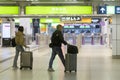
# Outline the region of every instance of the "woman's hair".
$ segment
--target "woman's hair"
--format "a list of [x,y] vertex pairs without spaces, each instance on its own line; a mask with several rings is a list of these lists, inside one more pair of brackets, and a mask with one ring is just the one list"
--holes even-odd
[[23,26],[19,26],[18,30],[21,32],[25,31],[24,30]]

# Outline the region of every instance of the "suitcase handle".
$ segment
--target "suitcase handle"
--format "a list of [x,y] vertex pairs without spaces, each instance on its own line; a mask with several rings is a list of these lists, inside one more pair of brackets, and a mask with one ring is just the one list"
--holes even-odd
[[25,47],[25,51],[30,51],[30,47],[26,48]]

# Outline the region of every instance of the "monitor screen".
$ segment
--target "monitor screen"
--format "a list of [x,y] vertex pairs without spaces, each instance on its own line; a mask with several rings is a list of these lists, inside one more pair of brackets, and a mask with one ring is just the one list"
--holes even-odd
[[80,28],[84,28],[84,24],[83,26],[81,23]]
[[88,24],[84,24],[84,28],[90,28],[90,25]]
[[99,28],[100,28],[100,25],[97,25],[94,27]]

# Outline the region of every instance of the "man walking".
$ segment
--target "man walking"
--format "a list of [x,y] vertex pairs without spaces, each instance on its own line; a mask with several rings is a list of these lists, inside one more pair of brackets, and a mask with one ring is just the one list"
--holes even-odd
[[62,27],[63,29],[62,25],[58,24],[60,25],[57,25],[57,30],[54,32],[53,33],[51,38],[52,48],[52,54],[49,62],[49,66],[48,71],[54,71],[53,66],[52,68],[53,62],[54,60],[56,55],[58,54],[59,58],[60,58],[64,67],[65,67],[65,61],[61,47],[62,43],[65,45],[67,45],[67,43],[64,39],[62,32]]

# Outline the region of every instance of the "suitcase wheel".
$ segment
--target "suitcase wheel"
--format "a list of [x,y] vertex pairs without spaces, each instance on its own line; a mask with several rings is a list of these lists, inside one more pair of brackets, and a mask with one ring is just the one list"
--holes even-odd
[[77,72],[77,70],[74,71]]
[[71,73],[71,69],[69,72]]
[[20,71],[22,68],[23,67],[20,67]]
[[30,70],[32,70],[32,67],[30,67]]
[[66,70],[63,71],[66,72]]

